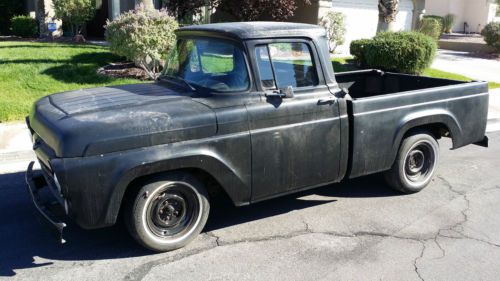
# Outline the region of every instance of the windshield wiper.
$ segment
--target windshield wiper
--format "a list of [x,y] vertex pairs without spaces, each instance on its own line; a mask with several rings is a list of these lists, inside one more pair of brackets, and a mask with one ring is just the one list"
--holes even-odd
[[193,86],[186,80],[183,78],[179,76],[173,75],[166,75],[166,74],[162,76],[165,77],[180,81],[184,83],[188,88],[195,92],[197,92],[197,89]]

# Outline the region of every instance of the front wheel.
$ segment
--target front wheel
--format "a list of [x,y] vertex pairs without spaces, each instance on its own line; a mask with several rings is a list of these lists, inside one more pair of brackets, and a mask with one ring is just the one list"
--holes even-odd
[[431,135],[427,133],[418,132],[409,136],[404,139],[398,152],[397,157],[390,170],[384,173],[385,178],[388,184],[393,188],[404,193],[412,193],[419,192],[428,185],[432,178],[436,169],[439,156],[439,146],[435,138]]
[[152,179],[141,187],[134,200],[130,200],[125,213],[126,224],[131,235],[142,245],[152,250],[159,251],[168,251],[177,249],[186,245],[194,239],[202,230],[207,220],[209,212],[209,204],[207,192],[203,185],[195,178],[188,174],[180,173],[172,173],[168,175]]

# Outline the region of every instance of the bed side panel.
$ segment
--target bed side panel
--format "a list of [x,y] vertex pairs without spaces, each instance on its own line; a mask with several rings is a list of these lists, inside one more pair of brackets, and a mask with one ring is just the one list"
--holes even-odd
[[407,131],[415,127],[428,124],[439,123],[444,124],[450,131],[453,142],[453,149],[482,140],[484,136],[486,128],[488,105],[488,93],[487,82],[473,82],[467,84],[447,86],[360,99],[352,101],[352,140],[353,148],[350,178],[386,170],[390,168],[394,160],[401,141]]

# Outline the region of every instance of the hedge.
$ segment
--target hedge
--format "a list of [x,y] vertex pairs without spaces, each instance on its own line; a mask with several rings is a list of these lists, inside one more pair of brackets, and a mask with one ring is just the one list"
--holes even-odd
[[431,65],[434,58],[437,47],[436,41],[432,38],[421,33],[415,32],[387,32],[380,33],[372,39],[356,40],[351,45],[351,51],[358,63],[363,64],[370,68],[375,68],[390,71],[413,74],[420,74]]
[[38,28],[37,21],[29,16],[26,16],[23,15],[19,16],[14,16],[11,20],[11,26],[12,34],[17,36],[26,37],[36,37],[36,36],[38,32]]

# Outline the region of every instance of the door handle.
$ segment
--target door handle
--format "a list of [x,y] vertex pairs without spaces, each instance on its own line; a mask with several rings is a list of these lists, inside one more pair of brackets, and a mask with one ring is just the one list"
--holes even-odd
[[337,98],[333,97],[331,97],[327,98],[319,99],[317,103],[319,105],[323,105],[327,104],[332,105],[336,103],[337,102]]

